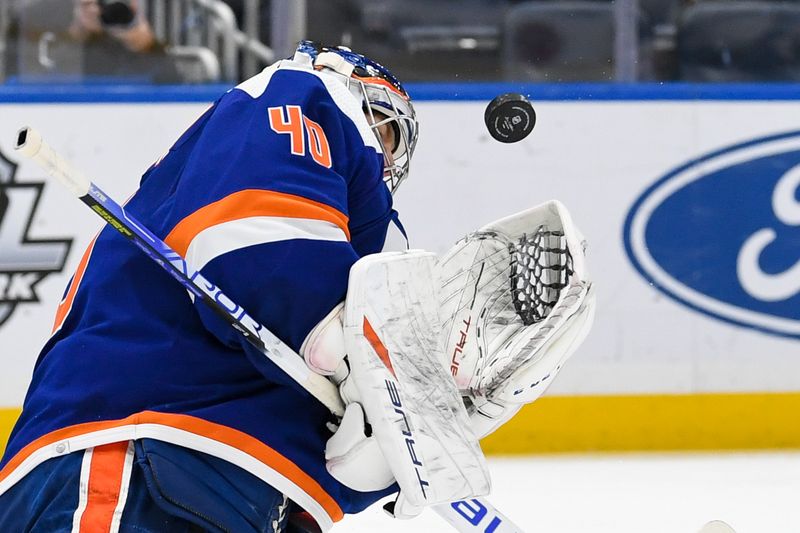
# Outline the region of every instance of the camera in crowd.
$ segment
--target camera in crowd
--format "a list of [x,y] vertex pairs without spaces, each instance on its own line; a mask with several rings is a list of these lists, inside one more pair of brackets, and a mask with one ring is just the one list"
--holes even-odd
[[130,0],[97,0],[100,7],[100,19],[103,25],[109,27],[127,27],[131,25],[135,19],[136,15]]

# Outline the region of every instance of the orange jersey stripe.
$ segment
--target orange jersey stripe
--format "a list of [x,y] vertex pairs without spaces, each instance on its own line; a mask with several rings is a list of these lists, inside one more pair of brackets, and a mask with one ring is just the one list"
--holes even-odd
[[76,294],[81,282],[89,261],[90,256],[99,234],[89,244],[82,257],[74,274],[67,293],[57,309],[51,334],[56,332],[62,325],[72,306]]
[[96,447],[93,449],[88,482],[88,494],[86,507],[81,517],[79,529],[80,533],[106,533],[110,530],[114,514],[120,496],[124,465],[128,448],[128,440]]
[[6,478],[28,457],[37,450],[62,440],[96,431],[129,425],[146,424],[157,424],[171,427],[200,435],[231,446],[252,456],[290,480],[321,505],[334,521],[340,520],[344,515],[340,507],[321,485],[287,458],[250,435],[232,428],[187,415],[162,413],[150,411],[144,411],[120,420],[91,422],[69,426],[49,433],[28,444],[13,457],[0,472],[0,483]]
[[165,242],[179,254],[184,257],[194,237],[207,228],[222,223],[245,218],[263,216],[316,219],[330,222],[340,227],[349,240],[348,217],[333,207],[298,196],[279,192],[254,189],[248,189],[233,193],[196,211],[179,222],[166,237]]

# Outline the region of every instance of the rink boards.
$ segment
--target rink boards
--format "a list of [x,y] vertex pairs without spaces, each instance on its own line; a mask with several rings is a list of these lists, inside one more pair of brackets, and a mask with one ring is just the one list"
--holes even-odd
[[[441,253],[466,232],[502,216],[556,197],[567,206],[589,241],[589,258],[599,298],[596,323],[584,347],[570,361],[546,395],[485,443],[487,451],[504,454],[549,451],[800,447],[800,221],[800,103],[795,86],[561,86],[413,86],[422,132],[409,179],[395,199],[413,246]],[[99,219],[66,192],[49,183],[31,163],[20,161],[11,149],[17,128],[28,124],[40,129],[52,145],[120,200],[134,193],[139,177],[224,88],[54,90],[2,88],[0,97],[0,270],[0,436],[8,433],[21,403],[38,350],[47,338],[61,293],[88,242],[100,228]],[[503,145],[490,138],[482,122],[485,105],[494,95],[511,90],[531,94],[539,120],[531,136],[519,144]]]

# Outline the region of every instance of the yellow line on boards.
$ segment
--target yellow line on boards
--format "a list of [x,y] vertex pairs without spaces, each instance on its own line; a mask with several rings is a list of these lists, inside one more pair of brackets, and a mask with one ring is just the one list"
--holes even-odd
[[21,408],[0,408],[0,457],[3,454],[11,431],[21,411]]
[[719,394],[544,397],[525,407],[507,424],[481,442],[485,454],[519,454],[598,451],[647,451],[789,449],[800,449],[800,393],[735,393]]

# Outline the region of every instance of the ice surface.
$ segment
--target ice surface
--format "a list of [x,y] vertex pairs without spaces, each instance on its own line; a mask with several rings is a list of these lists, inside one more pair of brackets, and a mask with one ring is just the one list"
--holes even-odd
[[[800,452],[760,453],[581,455],[543,456],[528,458],[489,458],[494,488],[490,501],[528,533],[696,533],[705,524],[714,519],[727,521],[738,533],[800,533]],[[392,520],[376,505],[359,515],[347,518],[334,528],[334,532],[426,533],[452,531],[432,510],[411,521]]]

